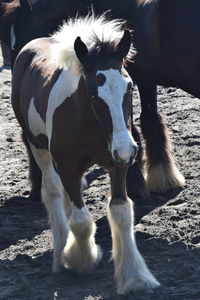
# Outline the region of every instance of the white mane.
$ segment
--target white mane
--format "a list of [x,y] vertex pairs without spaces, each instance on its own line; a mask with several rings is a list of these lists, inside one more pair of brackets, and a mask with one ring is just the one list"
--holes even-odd
[[[57,43],[54,44],[52,48],[52,55],[54,63],[61,69],[67,69],[70,67],[77,70],[80,70],[80,63],[77,58],[74,49],[74,42],[78,35],[87,46],[90,50],[95,44],[95,39],[104,42],[110,42],[117,41],[121,39],[123,35],[123,30],[122,28],[125,22],[121,20],[107,20],[105,14],[96,17],[92,14],[85,17],[81,17],[71,18],[60,27],[58,31],[53,34],[52,37]],[[128,56],[132,57],[133,48],[131,49]]]

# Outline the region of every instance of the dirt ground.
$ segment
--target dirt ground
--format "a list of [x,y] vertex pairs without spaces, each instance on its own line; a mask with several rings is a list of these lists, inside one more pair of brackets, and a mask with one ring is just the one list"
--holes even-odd
[[[65,270],[57,275],[51,274],[52,250],[52,238],[48,223],[46,211],[41,203],[33,203],[28,198],[30,187],[27,179],[28,169],[26,153],[20,137],[20,129],[13,114],[10,102],[10,70],[0,70],[0,77],[0,299],[11,300],[44,300],[48,299],[71,300],[128,299],[141,300],[152,299],[156,300],[195,299],[200,299],[200,223],[199,219],[200,201],[200,118],[199,110],[200,106],[200,100],[189,95],[178,89],[171,88],[165,89],[159,87],[159,109],[165,116],[170,128],[174,146],[174,152],[181,171],[186,179],[186,186],[181,190],[172,191],[166,194],[154,194],[145,202],[138,199],[135,209],[135,229],[138,246],[148,265],[162,285],[158,290],[139,293],[124,297],[116,296],[115,285],[113,278],[113,264],[110,259],[111,243],[111,238],[106,216],[106,210],[107,196],[109,192],[109,183],[107,174],[98,166],[88,172],[87,177],[90,184],[88,189],[84,192],[85,202],[97,222],[98,228],[96,238],[104,253],[103,260],[93,273],[85,275],[79,275],[69,270]],[[136,123],[139,124],[139,102],[137,90],[135,88],[134,103],[134,108]]]

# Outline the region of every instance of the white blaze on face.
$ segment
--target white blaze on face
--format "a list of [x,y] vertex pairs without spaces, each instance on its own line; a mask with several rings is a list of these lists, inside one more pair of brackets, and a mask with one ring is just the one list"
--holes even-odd
[[98,87],[98,95],[108,106],[111,116],[113,128],[112,139],[111,152],[114,159],[114,152],[117,151],[117,156],[125,162],[128,163],[133,154],[133,149],[137,146],[130,133],[126,126],[124,118],[123,109],[123,104],[124,96],[127,91],[128,85],[131,81],[130,77],[126,77],[122,76],[118,70],[112,69],[102,71],[98,71],[97,74],[101,73],[106,77],[106,81],[103,85]]

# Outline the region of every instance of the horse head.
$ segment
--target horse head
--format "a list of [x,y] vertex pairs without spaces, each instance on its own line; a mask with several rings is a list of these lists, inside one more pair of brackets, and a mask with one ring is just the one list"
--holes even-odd
[[130,128],[130,123],[132,112],[132,81],[129,75],[125,70],[124,63],[130,50],[131,44],[131,35],[129,31],[125,30],[123,35],[120,40],[116,42],[115,46],[106,44],[103,47],[100,43],[98,48],[96,45],[93,49],[89,49],[79,36],[77,37],[74,44],[74,49],[78,59],[83,67],[88,97],[93,113],[96,119],[102,127],[108,138],[109,152],[110,150],[114,163],[121,166],[128,165],[133,163],[137,153],[137,145],[133,139]]

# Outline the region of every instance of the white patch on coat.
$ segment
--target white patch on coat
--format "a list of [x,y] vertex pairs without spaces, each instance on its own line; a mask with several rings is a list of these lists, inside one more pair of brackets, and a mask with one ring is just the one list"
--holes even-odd
[[30,104],[28,112],[28,119],[29,129],[30,127],[32,134],[35,136],[39,136],[37,135],[42,134],[46,135],[46,129],[45,124],[37,111],[34,104],[34,98],[31,98]]
[[14,31],[14,27],[12,24],[10,31],[10,39],[11,49],[14,50],[14,48],[16,41],[16,37]]
[[56,109],[64,102],[66,98],[70,97],[77,89],[81,74],[78,75],[74,73],[71,69],[66,69],[68,70],[62,70],[62,71],[59,77],[53,86],[49,96],[48,103],[48,105],[46,115],[46,123],[47,135],[49,139],[49,145],[50,147],[52,133],[53,123],[53,116]]
[[103,86],[98,86],[98,96],[108,105],[112,120],[113,129],[111,149],[112,156],[115,149],[117,150],[119,157],[124,160],[128,162],[133,152],[133,147],[137,147],[137,146],[130,133],[126,126],[124,118],[123,109],[123,104],[124,96],[127,91],[128,84],[132,81],[129,77],[122,76],[118,70],[111,69],[103,71],[98,71],[97,75],[101,73],[107,78]]

